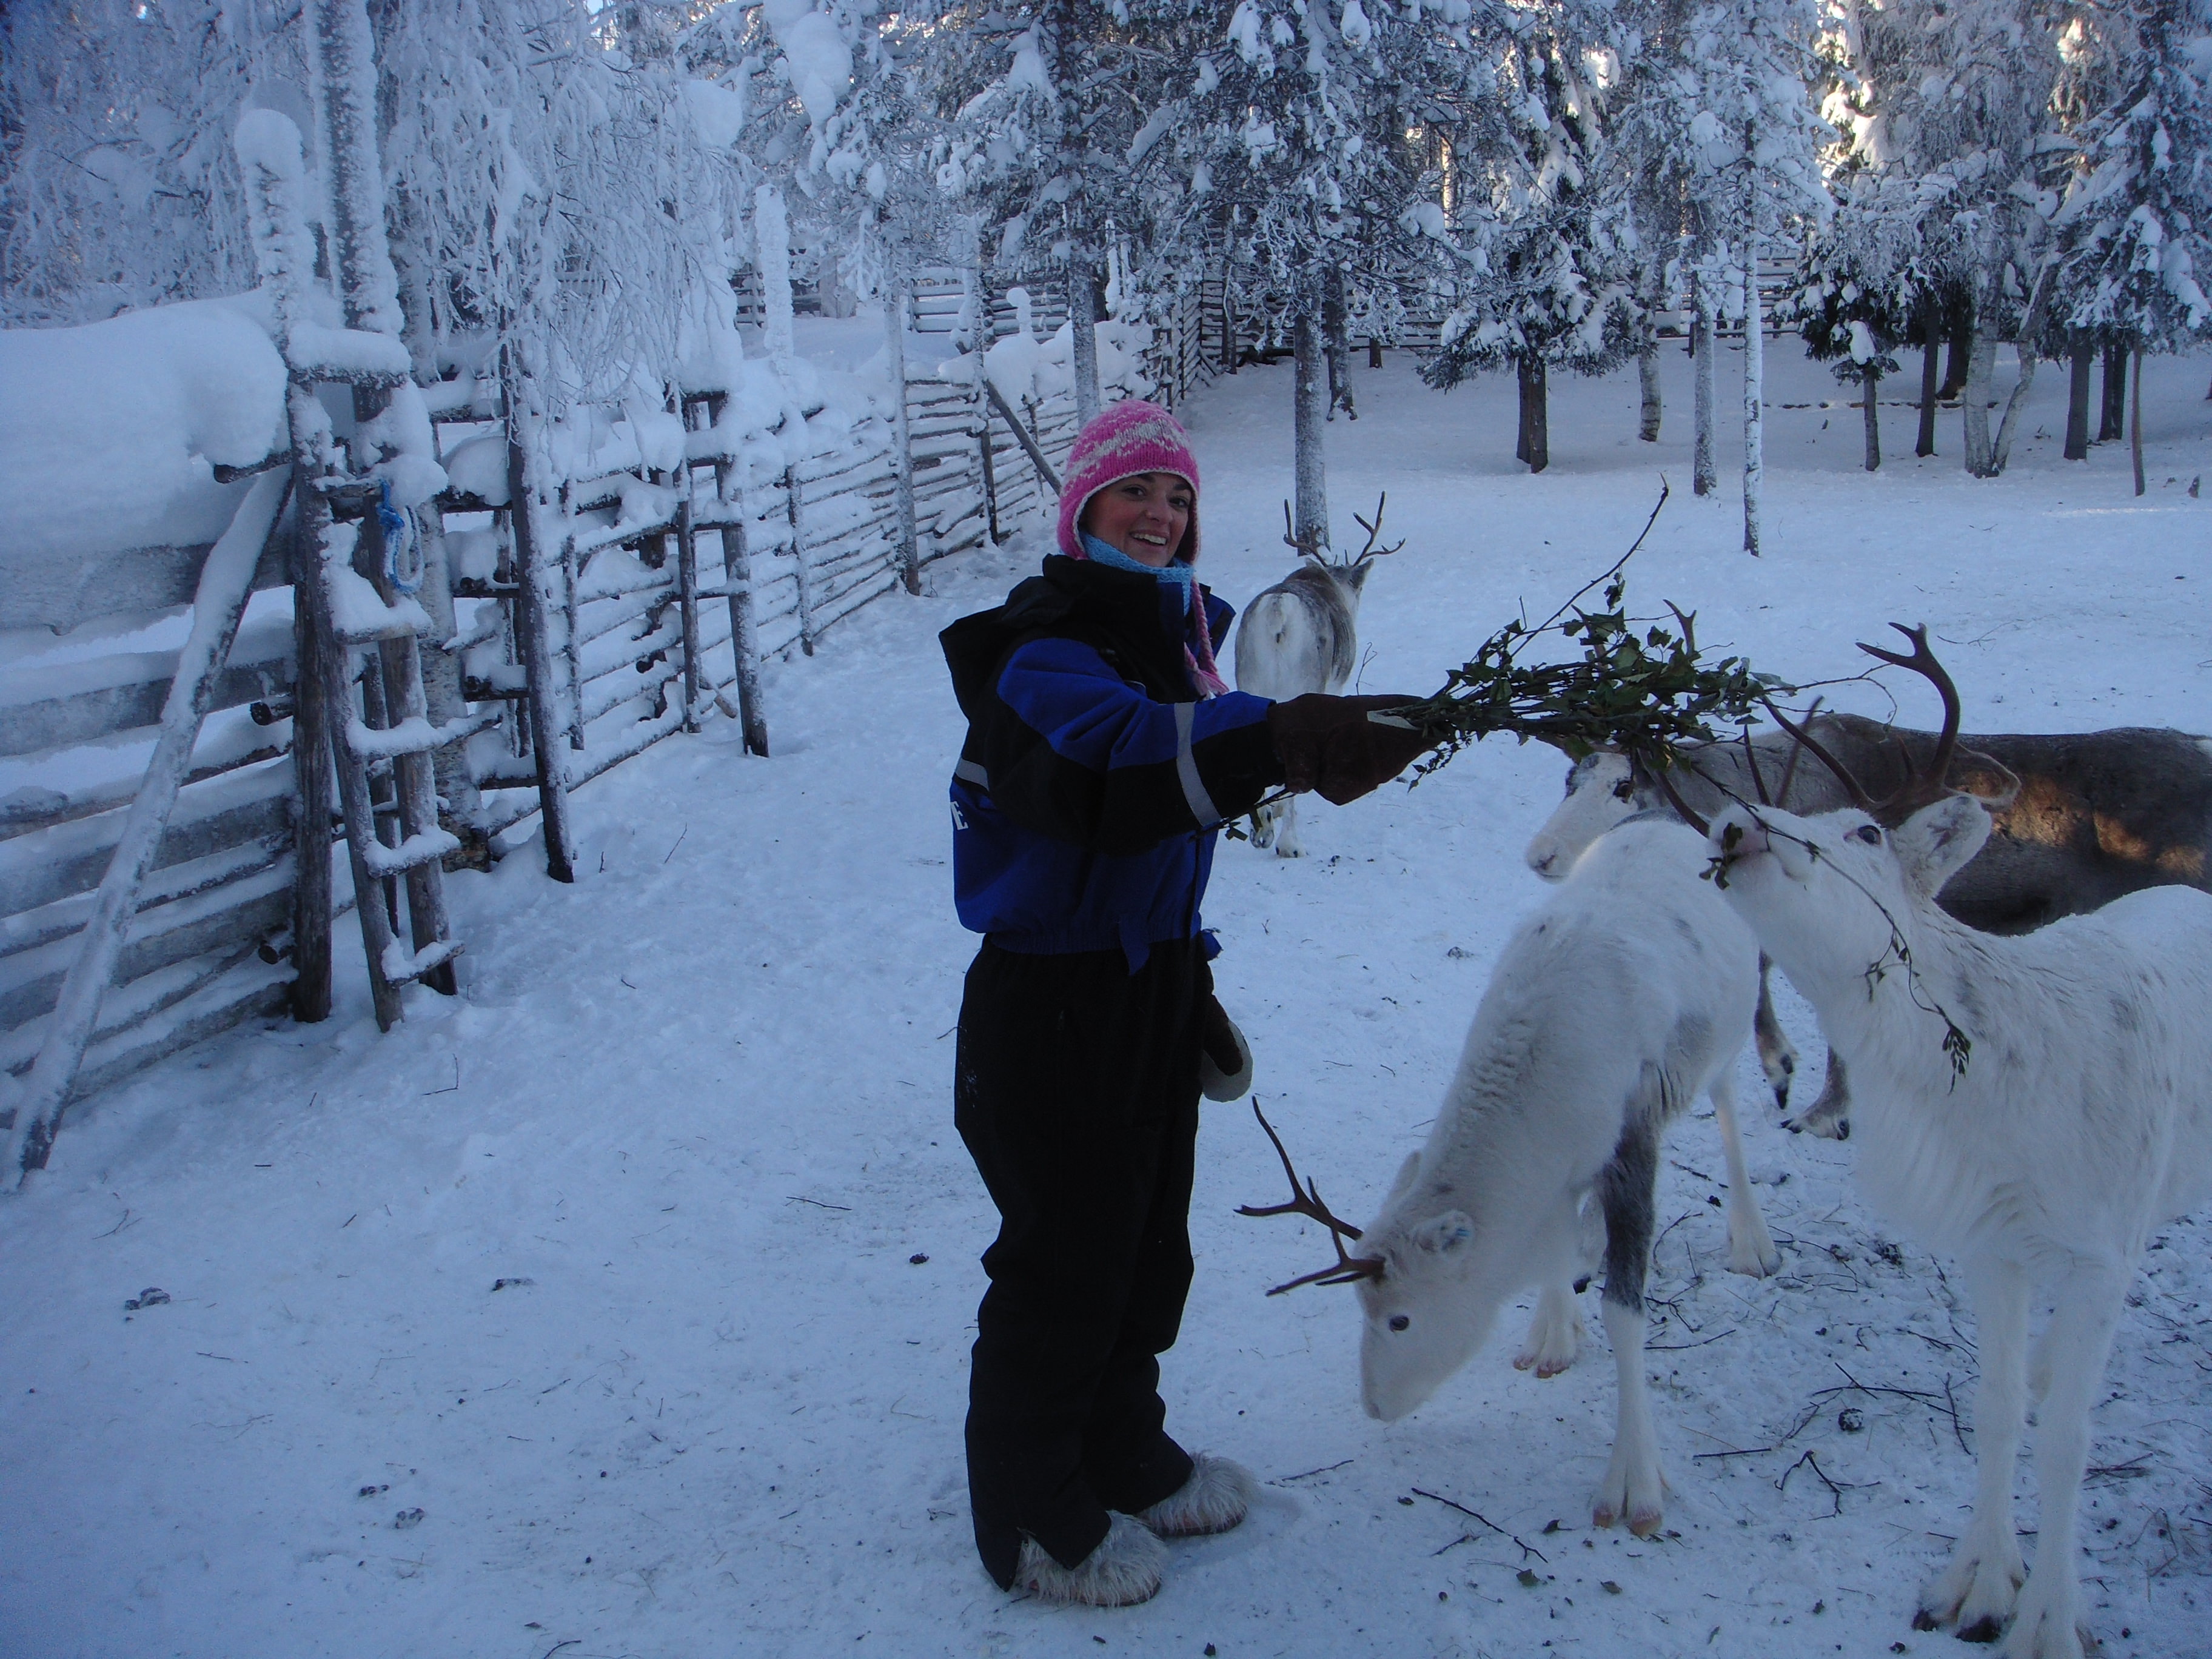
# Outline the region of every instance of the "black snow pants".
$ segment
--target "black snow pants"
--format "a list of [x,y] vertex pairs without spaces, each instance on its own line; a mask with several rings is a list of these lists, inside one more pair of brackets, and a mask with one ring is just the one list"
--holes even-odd
[[1174,1345],[1193,1269],[1188,1232],[1199,1096],[1197,1001],[1211,983],[1198,941],[1159,944],[1133,975],[1120,951],[1040,956],[1006,951],[986,941],[967,975],[956,1060],[956,1123],[1002,1217],[1000,1235],[981,1258],[991,1282],[979,1309],[965,1442],[975,1538],[985,1567],[1001,1587],[1012,1587],[1024,1533],[1064,1565],[1077,1565],[1106,1535],[1111,1510],[1137,1512],[1175,1492],[1189,1478],[1192,1460],[1164,1431],[1158,1356]]

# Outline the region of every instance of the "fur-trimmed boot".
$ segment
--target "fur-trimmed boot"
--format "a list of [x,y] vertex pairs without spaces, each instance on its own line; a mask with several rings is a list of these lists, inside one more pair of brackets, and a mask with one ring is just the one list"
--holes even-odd
[[1112,1512],[1109,1533],[1086,1558],[1073,1568],[1062,1566],[1033,1539],[1024,1537],[1015,1583],[1048,1603],[1107,1607],[1132,1606],[1151,1600],[1161,1588],[1168,1555],[1159,1539],[1134,1516]]
[[1224,1533],[1243,1522],[1256,1497],[1256,1483],[1249,1470],[1232,1461],[1202,1452],[1194,1455],[1192,1473],[1182,1488],[1143,1511],[1136,1517],[1160,1538],[1184,1538]]

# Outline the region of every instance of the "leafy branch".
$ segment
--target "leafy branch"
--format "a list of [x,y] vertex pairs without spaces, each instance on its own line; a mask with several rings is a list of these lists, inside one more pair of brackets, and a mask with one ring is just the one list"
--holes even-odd
[[[1600,748],[1619,749],[1656,776],[1677,763],[1680,745],[1714,741],[1721,726],[1748,726],[1771,695],[1796,690],[1774,675],[1754,672],[1743,656],[1705,660],[1695,639],[1694,616],[1668,604],[1673,624],[1626,615],[1624,568],[1646,539],[1670,493],[1665,483],[1644,528],[1626,553],[1539,623],[1519,617],[1495,631],[1432,697],[1390,711],[1434,744],[1437,752],[1416,769],[1415,782],[1442,767],[1470,744],[1500,732],[1552,744],[1577,759]],[[1553,638],[1581,646],[1581,656],[1534,663],[1528,657]],[[1595,606],[1583,604],[1594,589],[1601,590]]]

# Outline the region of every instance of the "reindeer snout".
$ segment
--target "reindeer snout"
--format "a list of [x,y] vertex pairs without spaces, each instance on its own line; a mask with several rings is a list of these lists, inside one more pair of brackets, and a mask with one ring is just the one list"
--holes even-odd
[[1712,821],[1707,839],[1721,878],[1741,862],[1771,850],[1771,842],[1765,827],[1741,806],[1731,806]]

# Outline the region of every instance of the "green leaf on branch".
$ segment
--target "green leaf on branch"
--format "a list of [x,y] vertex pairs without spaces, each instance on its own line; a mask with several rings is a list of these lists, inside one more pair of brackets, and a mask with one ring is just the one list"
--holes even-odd
[[[1537,625],[1516,618],[1495,631],[1432,696],[1394,712],[1408,720],[1435,744],[1437,752],[1417,769],[1416,781],[1443,767],[1468,744],[1496,733],[1547,742],[1577,759],[1600,748],[1623,750],[1655,774],[1672,767],[1680,745],[1715,741],[1724,726],[1745,726],[1755,720],[1764,697],[1796,690],[1778,676],[1754,671],[1741,655],[1706,660],[1695,641],[1694,615],[1668,605],[1674,626],[1626,615],[1625,566],[1642,544],[1669,494],[1665,485],[1644,532],[1622,557]],[[1562,660],[1528,661],[1551,639],[1580,645],[1582,654]],[[1602,589],[1598,608],[1585,608],[1582,602],[1593,588]]]

